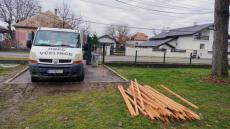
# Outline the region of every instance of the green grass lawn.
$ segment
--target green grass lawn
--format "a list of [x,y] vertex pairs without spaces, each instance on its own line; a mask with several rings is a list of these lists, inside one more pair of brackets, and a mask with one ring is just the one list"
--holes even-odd
[[15,67],[7,67],[9,68],[5,67],[0,67],[0,77],[6,76],[17,72],[22,69],[25,68],[25,65],[19,65]]
[[[143,116],[139,116],[135,118],[131,118],[120,94],[115,88],[107,91],[80,93],[65,93],[38,97],[37,99],[32,100],[28,100],[20,106],[20,114],[18,119],[8,125],[11,128],[23,128],[28,127],[32,129],[60,129],[64,128],[95,129],[115,129],[119,128],[130,129],[147,129],[164,128],[160,121],[155,121],[151,122]],[[204,83],[201,78],[208,76],[209,70],[205,69],[169,68],[146,68],[124,67],[112,67],[117,71],[129,79],[133,79],[135,78],[142,84],[148,84],[163,92],[163,90],[157,85],[163,84],[200,107],[200,109],[194,111],[198,112],[201,116],[202,120],[200,121],[176,122],[171,124],[168,128],[195,129],[226,129],[230,128],[230,85]],[[7,126],[7,124],[3,125]]]
[[6,56],[0,56],[0,61],[3,60],[10,60],[23,61],[27,61],[29,59],[24,57],[20,57]]

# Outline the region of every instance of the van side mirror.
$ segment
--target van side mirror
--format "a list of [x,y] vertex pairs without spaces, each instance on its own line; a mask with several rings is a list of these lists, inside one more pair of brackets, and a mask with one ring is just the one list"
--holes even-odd
[[32,46],[32,40],[27,40],[27,45],[26,43],[27,47],[27,48],[31,48]]

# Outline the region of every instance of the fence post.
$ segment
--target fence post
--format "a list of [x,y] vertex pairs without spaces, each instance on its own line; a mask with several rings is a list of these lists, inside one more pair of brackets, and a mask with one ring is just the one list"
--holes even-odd
[[135,65],[137,62],[137,51],[136,49],[135,58]]
[[103,44],[103,55],[102,64],[105,64],[105,44]]
[[164,55],[163,64],[167,63],[166,62],[166,58],[165,60],[166,56],[166,50],[164,50]]
[[190,66],[192,63],[192,53],[190,53]]

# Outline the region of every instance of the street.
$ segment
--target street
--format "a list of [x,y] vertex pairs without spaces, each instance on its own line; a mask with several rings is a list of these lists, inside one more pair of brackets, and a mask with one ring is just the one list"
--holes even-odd
[[29,53],[25,52],[0,52],[0,57],[7,57],[5,56],[14,57],[23,58],[27,58],[29,55]]

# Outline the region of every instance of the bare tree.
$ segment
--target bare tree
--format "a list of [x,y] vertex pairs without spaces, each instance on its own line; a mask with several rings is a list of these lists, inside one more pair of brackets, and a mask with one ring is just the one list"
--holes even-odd
[[227,77],[228,75],[228,37],[229,17],[229,0],[215,0],[215,10],[214,29],[214,39],[213,48],[212,67],[212,75],[220,77]]
[[32,16],[30,15],[34,15],[37,11],[39,4],[40,3],[36,0],[0,0],[0,18],[8,24],[8,28],[11,36],[12,38],[12,30],[11,25],[16,22],[22,20],[27,19],[25,18]]
[[117,25],[118,38],[119,39],[117,39],[119,43],[125,44],[128,39],[129,36],[128,35],[130,31],[127,25],[119,25],[118,27]]
[[38,12],[39,8],[39,2],[36,0],[15,0],[16,6],[17,4],[16,8],[16,12],[15,19],[16,21],[20,21],[32,16],[33,15],[34,15]]
[[63,21],[62,26],[64,28],[80,29],[79,28],[79,27],[82,22],[82,17],[80,16],[77,17],[75,13],[71,10],[70,4],[67,3],[63,1],[63,3],[57,7],[57,11],[58,15],[62,20]]
[[105,33],[110,36],[114,39],[118,40],[116,41],[123,44],[129,39],[126,39],[130,36],[128,36],[130,31],[128,26],[126,25],[111,25],[107,27]]
[[111,25],[107,27],[106,28],[105,33],[114,39],[115,39],[117,34],[116,30],[116,26],[115,25]]

